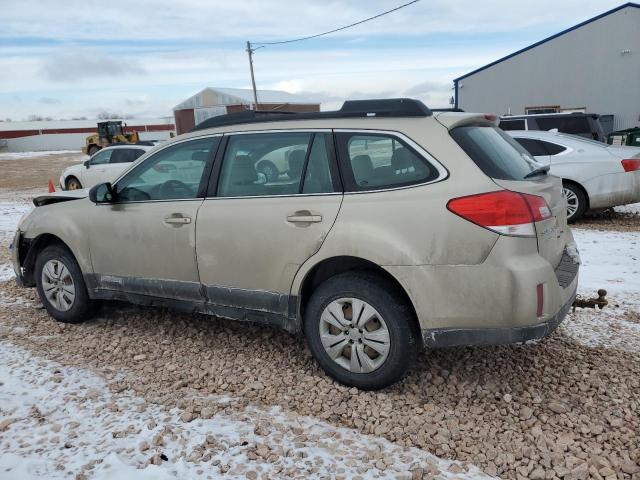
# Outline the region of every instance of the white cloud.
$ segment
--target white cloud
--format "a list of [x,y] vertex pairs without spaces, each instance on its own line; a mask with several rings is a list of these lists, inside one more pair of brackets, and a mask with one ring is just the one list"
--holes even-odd
[[75,82],[83,78],[98,77],[116,77],[143,74],[144,70],[135,58],[127,57],[116,57],[100,50],[92,50],[79,49],[66,51],[47,57],[42,64],[42,71],[49,79],[55,82]]
[[[248,87],[250,83],[244,41],[285,39],[316,33],[358,20],[397,5],[397,0],[358,1],[354,0],[248,0],[231,2],[220,0],[139,0],[133,5],[123,0],[110,0],[108,9],[98,2],[66,0],[64,6],[44,0],[5,2],[0,20],[0,71],[12,73],[0,76],[0,102],[11,117],[20,118],[37,111],[49,116],[88,115],[92,105],[141,116],[170,114],[172,106],[206,86]],[[619,0],[580,0],[521,2],[502,0],[471,1],[424,0],[415,5],[350,30],[316,40],[258,50],[254,56],[258,88],[277,88],[326,101],[326,108],[336,106],[344,99],[371,96],[415,96],[434,106],[447,106],[451,93],[451,81],[455,77],[619,4]],[[58,99],[59,103],[40,101],[45,98]]]

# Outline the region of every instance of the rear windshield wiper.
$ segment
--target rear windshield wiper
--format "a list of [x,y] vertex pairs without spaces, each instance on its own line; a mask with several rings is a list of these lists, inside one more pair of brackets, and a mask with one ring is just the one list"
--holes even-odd
[[524,179],[526,179],[539,175],[543,174],[546,175],[550,169],[550,165],[546,165],[535,169],[529,173],[524,176]]

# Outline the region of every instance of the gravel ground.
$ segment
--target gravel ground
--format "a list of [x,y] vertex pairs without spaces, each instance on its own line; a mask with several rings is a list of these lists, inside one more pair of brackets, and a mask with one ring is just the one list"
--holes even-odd
[[[242,411],[250,405],[277,406],[299,415],[315,417],[335,425],[383,437],[397,445],[417,447],[441,457],[473,463],[488,474],[511,478],[586,478],[590,472],[596,478],[638,478],[640,455],[640,353],[636,350],[586,346],[565,334],[563,330],[543,342],[521,346],[447,349],[422,355],[414,371],[403,382],[382,392],[362,392],[337,385],[320,371],[300,339],[277,330],[168,311],[116,305],[106,306],[98,319],[76,326],[57,324],[42,310],[34,309],[35,296],[32,290],[20,290],[9,281],[0,285],[0,294],[5,302],[19,300],[0,312],[0,339],[66,365],[93,367],[103,375],[114,393],[129,392],[153,403],[182,410],[185,420],[204,418],[222,412]],[[592,317],[592,311],[579,311],[563,328]],[[225,395],[230,400],[222,406],[214,396]]]
[[[507,478],[564,479],[602,478],[640,480],[640,296],[636,290],[638,259],[633,242],[640,225],[614,221],[620,228],[582,222],[577,237],[588,250],[588,272],[583,295],[598,287],[596,266],[610,264],[601,270],[612,292],[606,310],[579,310],[569,316],[556,333],[544,341],[516,346],[450,349],[423,353],[412,373],[400,383],[381,392],[362,392],[336,384],[320,371],[300,338],[274,329],[157,309],[144,309],[116,303],[105,305],[97,319],[80,325],[57,324],[39,307],[34,290],[18,289],[12,281],[0,281],[0,344],[25,349],[18,362],[12,350],[0,355],[0,365],[16,376],[19,385],[37,381],[50,397],[36,397],[32,404],[42,402],[41,414],[61,397],[70,405],[67,414],[44,415],[48,424],[61,421],[63,435],[44,437],[47,446],[35,451],[72,459],[68,463],[77,474],[79,466],[73,462],[74,432],[86,442],[86,425],[67,428],[77,415],[92,382],[101,382],[110,397],[93,399],[93,410],[119,404],[117,417],[133,425],[127,441],[105,443],[98,463],[85,471],[96,478],[108,477],[108,469],[122,469],[121,461],[109,455],[117,451],[141,467],[169,449],[152,447],[143,456],[138,444],[157,430],[146,428],[145,415],[163,418],[161,428],[170,427],[170,461],[174,470],[194,463],[215,477],[224,471],[249,478],[259,475],[314,477],[309,468],[318,467],[317,475],[351,478],[355,475],[408,478],[473,477],[479,474],[473,464],[489,475]],[[8,461],[29,457],[28,434],[42,417],[38,416],[0,427],[0,444]],[[275,448],[291,444],[300,461],[293,462],[279,449],[274,462],[264,462]],[[202,434],[211,428],[225,448],[215,450],[203,445]],[[0,190],[0,202],[26,199],[31,192]],[[234,420],[247,444],[227,434],[224,425]],[[11,418],[0,395],[0,421]],[[87,369],[88,383],[77,382],[79,369]],[[328,453],[323,441],[343,431],[328,443],[337,450]],[[109,431],[110,426],[95,419],[95,429]],[[353,458],[345,454],[345,445],[359,451]],[[380,452],[366,450],[367,442],[380,446]],[[162,478],[157,470],[143,470],[153,478]],[[299,431],[289,429],[293,420],[300,422]],[[37,362],[42,372],[39,377],[31,362]],[[463,462],[445,464],[436,457]],[[347,458],[351,464],[328,461]],[[619,237],[612,230],[631,232]],[[633,206],[626,215],[637,215]],[[8,258],[1,252],[0,265]],[[314,464],[317,457],[328,463]]]
[[602,211],[589,213],[573,225],[573,227],[615,231],[619,231],[640,232],[640,204],[632,204],[634,205],[621,206]]

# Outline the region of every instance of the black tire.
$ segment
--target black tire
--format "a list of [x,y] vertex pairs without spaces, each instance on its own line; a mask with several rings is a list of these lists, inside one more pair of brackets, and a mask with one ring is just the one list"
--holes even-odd
[[[381,276],[365,272],[347,272],[332,277],[323,283],[313,292],[306,309],[304,321],[304,331],[312,355],[328,375],[344,385],[356,387],[363,390],[378,390],[393,384],[403,378],[414,362],[419,349],[419,334],[411,308],[396,288]],[[355,373],[342,366],[332,359],[322,344],[320,330],[321,316],[326,307],[334,301],[343,298],[353,298],[365,301],[376,310],[383,319],[389,334],[389,345],[387,357],[379,367],[368,373]],[[354,341],[346,340],[353,345]],[[352,348],[345,344],[346,349]]]
[[563,182],[563,194],[569,203],[567,211],[567,222],[572,223],[581,218],[587,210],[588,201],[585,192],[578,186],[570,182]]
[[279,176],[279,171],[276,165],[270,161],[263,161],[258,165],[257,170],[259,173],[263,173],[266,177],[268,182],[274,182],[278,180]]
[[82,186],[79,180],[75,177],[71,176],[66,180],[65,185],[65,189],[69,191],[70,190],[82,189]]
[[[66,247],[59,245],[52,245],[43,249],[38,255],[36,259],[34,272],[38,294],[43,304],[50,315],[55,319],[64,323],[78,323],[90,319],[94,314],[97,306],[96,302],[90,299],[87,290],[81,270],[74,257]],[[73,286],[75,290],[75,297],[69,309],[65,310],[58,309],[46,296],[43,289],[43,270],[45,265],[52,260],[59,262],[67,268],[73,281]]]
[[93,145],[88,149],[88,155],[91,156],[92,156],[100,150],[99,146]]

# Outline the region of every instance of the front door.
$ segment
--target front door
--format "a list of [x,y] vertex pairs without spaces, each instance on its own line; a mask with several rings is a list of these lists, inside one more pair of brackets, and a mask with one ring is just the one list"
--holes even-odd
[[92,265],[94,273],[90,287],[98,290],[190,301],[202,301],[196,261],[195,242],[195,227],[198,210],[202,203],[207,165],[212,159],[220,137],[210,137],[176,143],[157,152],[125,175],[115,184],[116,198],[112,203],[94,205],[89,233]]
[[[292,281],[301,264],[318,251],[334,223],[342,201],[342,193],[337,178],[331,133],[326,131],[310,132],[295,131],[236,134],[228,137],[224,154],[218,156],[213,185],[198,214],[196,234],[196,244],[200,277],[210,304],[221,308],[213,311],[223,315],[260,320],[261,316],[293,316],[295,304],[289,296]],[[255,169],[260,162],[279,158],[287,164],[278,169],[282,172],[273,179]],[[237,313],[251,311],[247,316]]]

